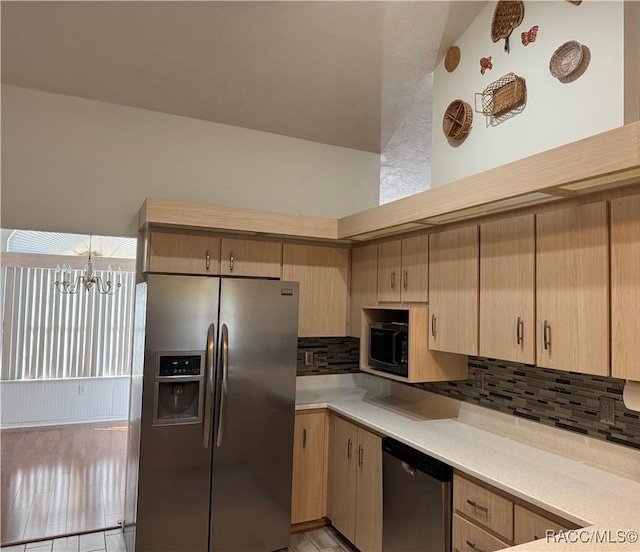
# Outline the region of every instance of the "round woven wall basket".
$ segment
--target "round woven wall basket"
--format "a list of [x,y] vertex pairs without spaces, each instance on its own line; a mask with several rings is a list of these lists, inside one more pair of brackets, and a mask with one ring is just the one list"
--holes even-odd
[[453,72],[457,67],[460,61],[460,57],[461,53],[459,47],[453,46],[447,51],[444,62],[445,68],[448,72]]
[[455,140],[461,140],[469,133],[472,125],[473,117],[473,110],[469,104],[460,99],[457,99],[450,103],[445,112],[442,125],[444,134],[448,139]]

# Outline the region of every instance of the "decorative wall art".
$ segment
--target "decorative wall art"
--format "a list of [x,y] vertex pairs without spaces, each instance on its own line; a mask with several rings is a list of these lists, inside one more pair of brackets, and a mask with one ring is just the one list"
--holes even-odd
[[585,46],[576,41],[572,40],[565,43],[558,47],[552,55],[549,64],[550,73],[561,82],[566,84],[575,81],[585,73],[591,60],[590,50]]
[[487,70],[491,70],[493,68],[492,57],[493,56],[488,56],[490,57],[482,57],[480,60],[480,71],[483,76]]
[[529,31],[522,32],[521,35],[522,44],[525,46],[536,41],[538,29],[538,25],[534,25]]
[[447,52],[445,58],[444,65],[447,72],[453,72],[457,67],[460,61],[461,52],[458,46],[452,46]]
[[524,16],[524,3],[520,0],[499,0],[494,11],[491,28],[491,36],[493,43],[501,39],[505,39],[505,52],[509,53],[509,37],[514,29],[520,25]]
[[[491,126],[496,126],[501,123],[522,112],[526,105],[526,83],[525,79],[513,73],[508,73],[492,83],[481,93],[476,93],[475,97],[476,101],[476,111],[486,116]],[[480,97],[481,105],[480,109],[478,109],[478,97]]]
[[457,99],[450,103],[445,112],[442,125],[444,135],[451,140],[461,140],[470,132],[473,119],[473,110],[469,104],[460,99]]

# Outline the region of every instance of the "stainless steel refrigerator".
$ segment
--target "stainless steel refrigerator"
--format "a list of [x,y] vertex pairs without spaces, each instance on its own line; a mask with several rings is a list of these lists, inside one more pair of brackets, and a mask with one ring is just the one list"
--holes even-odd
[[[127,501],[136,514],[125,512],[126,542],[138,552],[265,552],[285,548],[289,545],[298,311],[298,283],[280,281],[161,275],[148,275],[145,300],[137,300],[146,313],[143,366],[137,380],[134,368],[131,402],[132,433],[127,480]],[[137,510],[132,497],[137,475]]]

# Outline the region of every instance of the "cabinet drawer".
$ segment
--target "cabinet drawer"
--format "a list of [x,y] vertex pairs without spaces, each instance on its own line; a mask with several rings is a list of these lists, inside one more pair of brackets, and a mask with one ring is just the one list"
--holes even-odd
[[453,548],[455,552],[492,552],[503,549],[508,548],[508,544],[494,537],[487,532],[455,514],[453,516]]
[[548,530],[552,531],[555,533],[561,531],[568,531],[569,528],[548,519],[544,517],[518,505],[515,505],[514,516],[514,540],[516,545],[541,539],[544,539]]
[[499,534],[509,541],[513,540],[513,502],[483,487],[457,475],[454,475],[453,505],[454,509]]

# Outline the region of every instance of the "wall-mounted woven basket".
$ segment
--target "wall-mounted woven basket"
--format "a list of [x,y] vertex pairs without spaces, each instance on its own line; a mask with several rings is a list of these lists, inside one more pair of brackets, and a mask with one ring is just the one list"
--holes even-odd
[[444,135],[449,139],[456,140],[461,140],[468,134],[471,128],[473,119],[473,110],[469,104],[460,99],[457,99],[450,103],[444,113],[442,126]]
[[491,32],[492,41],[496,42],[501,39],[505,39],[505,51],[509,53],[509,37],[514,29],[520,25],[524,16],[524,3],[520,0],[499,0],[496,5],[492,19]]
[[447,72],[453,72],[457,67],[460,61],[461,52],[458,46],[452,46],[447,52],[445,58],[444,65]]
[[[524,78],[520,77],[513,73],[508,73],[492,83],[481,93],[476,93],[476,111],[490,117],[500,117],[523,106],[526,101],[526,82]],[[481,108],[478,110],[477,101],[479,95],[481,98]]]

